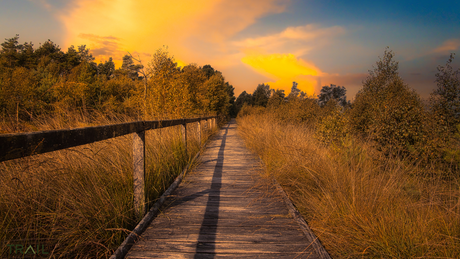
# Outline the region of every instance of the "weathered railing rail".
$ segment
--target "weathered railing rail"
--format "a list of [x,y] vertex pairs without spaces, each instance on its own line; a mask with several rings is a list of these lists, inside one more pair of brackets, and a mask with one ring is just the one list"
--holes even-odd
[[37,132],[13,134],[6,134],[0,135],[0,162],[59,150],[92,143],[129,134],[133,134],[133,173],[134,195],[134,208],[138,218],[142,218],[147,209],[145,206],[145,131],[149,130],[169,127],[173,126],[182,125],[182,136],[185,147],[187,147],[187,139],[186,128],[188,123],[198,122],[198,138],[201,144],[201,122],[205,120],[208,124],[207,127],[212,129],[216,124],[216,116],[208,116],[197,118],[169,120],[141,121],[109,125],[59,130],[54,130]]

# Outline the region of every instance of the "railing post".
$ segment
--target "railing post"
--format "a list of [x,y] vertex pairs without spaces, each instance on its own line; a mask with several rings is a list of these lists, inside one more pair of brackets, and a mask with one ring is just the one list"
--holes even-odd
[[144,215],[146,211],[145,200],[145,131],[141,131],[139,132],[133,133],[133,176],[134,198],[134,207],[135,217],[137,221],[141,220]]
[[198,140],[199,146],[200,148],[201,146],[201,120],[197,122]]
[[187,151],[187,135],[186,122],[185,122],[181,125],[182,137],[185,148],[186,153]]

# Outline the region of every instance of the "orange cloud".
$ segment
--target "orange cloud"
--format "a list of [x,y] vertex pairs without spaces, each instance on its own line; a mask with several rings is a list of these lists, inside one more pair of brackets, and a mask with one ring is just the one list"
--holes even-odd
[[126,54],[126,52],[120,50],[121,48],[120,43],[120,39],[116,37],[110,36],[103,37],[91,34],[82,34],[84,33],[78,35],[78,38],[85,40],[92,46],[91,51],[94,56],[98,57],[99,60],[108,60],[109,57],[116,56],[120,57]]
[[121,60],[121,53],[131,52],[152,53],[166,44],[172,53],[186,62],[204,62],[211,63],[216,66],[221,62],[228,62],[227,56],[232,50],[227,49],[225,42],[231,37],[253,23],[259,18],[270,13],[282,12],[288,1],[270,0],[259,0],[255,1],[235,0],[230,1],[218,0],[192,0],[162,1],[140,0],[133,1],[119,0],[75,0],[62,11],[59,16],[67,30],[65,45],[87,45],[93,52],[97,59],[103,59],[112,52],[115,60]]
[[248,65],[260,73],[261,73],[275,81],[271,82],[266,82],[273,88],[283,89],[287,91],[291,89],[293,80],[298,83],[298,87],[310,95],[312,95],[317,87],[318,83],[317,77],[323,74],[320,70],[311,63],[301,59],[296,58],[293,54],[271,54],[267,55],[259,54],[250,54],[242,59],[242,62]]
[[446,41],[441,45],[433,51],[437,53],[441,53],[458,50],[460,46],[460,39],[450,39]]

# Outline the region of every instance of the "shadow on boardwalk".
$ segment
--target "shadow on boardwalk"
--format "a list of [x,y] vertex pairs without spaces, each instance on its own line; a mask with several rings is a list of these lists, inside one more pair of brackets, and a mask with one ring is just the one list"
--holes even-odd
[[151,224],[128,254],[126,258],[217,258],[221,257],[234,258],[320,258],[311,245],[311,241],[305,236],[296,220],[292,217],[282,197],[275,187],[262,179],[257,171],[260,163],[257,157],[250,153],[245,147],[243,142],[236,133],[236,122],[232,119],[208,145],[206,151],[201,158],[201,163],[194,171],[189,174],[169,199],[163,211]]

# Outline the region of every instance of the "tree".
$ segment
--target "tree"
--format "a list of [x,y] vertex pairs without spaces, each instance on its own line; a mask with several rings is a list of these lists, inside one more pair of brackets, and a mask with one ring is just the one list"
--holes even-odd
[[98,72],[99,75],[103,75],[108,79],[112,76],[115,71],[115,64],[113,61],[112,57],[110,57],[108,61],[106,61],[103,63],[99,63],[97,68]]
[[207,88],[207,111],[214,112],[218,113],[216,115],[226,116],[228,115],[230,106],[230,98],[227,90],[225,84],[225,80],[221,72],[217,71],[204,83],[205,90]]
[[31,42],[29,43],[25,42],[22,46],[19,57],[19,65],[24,67],[28,69],[35,69],[37,65],[37,62],[35,53],[33,48],[33,44]]
[[369,70],[369,74],[363,83],[363,88],[359,90],[356,96],[351,113],[352,124],[356,132],[363,134],[369,131],[369,127],[373,122],[373,114],[377,113],[385,98],[385,91],[392,82],[399,80],[398,69],[398,62],[393,60],[394,54],[393,52],[386,49],[384,53],[384,57],[377,62],[377,67],[374,67],[374,70]]
[[347,106],[346,95],[346,91],[345,87],[341,86],[337,86],[332,84],[329,86],[323,86],[321,90],[320,95],[318,95],[318,102],[321,107],[325,106],[326,105],[328,101],[333,100],[337,101],[337,103],[343,107]]
[[73,45],[71,45],[68,49],[66,53],[64,54],[65,70],[69,71],[80,64],[82,61],[82,60],[77,51]]
[[190,101],[190,95],[187,88],[184,84],[184,81],[180,78],[181,74],[180,68],[178,68],[173,56],[170,56],[166,48],[157,50],[148,66],[147,73],[149,73],[147,103],[148,115],[149,115],[173,118],[179,118],[191,113],[192,107]]
[[234,87],[229,82],[225,82],[225,86],[227,90],[227,93],[229,97],[230,111],[230,116],[232,117],[236,117],[237,113],[237,110],[235,104],[236,97],[234,95]]
[[288,96],[288,100],[291,100],[300,97],[302,99],[306,97],[306,93],[305,93],[299,89],[298,88],[298,83],[294,81],[293,84],[292,88],[291,86],[291,91]]
[[236,111],[238,115],[238,113],[245,104],[248,105],[252,105],[253,103],[253,99],[251,94],[249,94],[245,91],[243,91],[238,97],[235,102]]
[[20,52],[21,51],[23,46],[18,43],[19,36],[17,33],[16,36],[12,38],[8,39],[4,39],[6,40],[5,42],[1,44],[2,48],[0,52],[0,64],[4,67],[13,68],[18,65]]
[[133,80],[139,79],[139,72],[143,67],[142,65],[138,64],[134,64],[133,57],[130,55],[125,55],[123,58],[121,69],[125,73]]
[[216,72],[212,66],[208,64],[209,65],[204,65],[202,68],[203,72],[204,70],[205,75],[208,79]]
[[263,84],[259,84],[256,89],[252,95],[253,99],[253,104],[257,106],[261,106],[266,107],[271,94],[270,88],[268,84],[267,85]]
[[439,115],[443,117],[449,128],[452,132],[456,132],[456,127],[460,122],[460,80],[459,76],[460,72],[460,69],[454,71],[451,65],[454,59],[454,54],[451,54],[450,57],[445,66],[438,66],[436,75],[436,80],[437,88],[432,92],[430,101],[432,110]]
[[356,132],[369,137],[374,140],[379,148],[389,154],[408,154],[413,146],[422,139],[424,133],[423,126],[423,107],[418,95],[406,85],[398,73],[398,62],[393,60],[394,55],[393,52],[386,49],[383,57],[376,64],[375,70],[369,71],[369,75],[364,82],[363,87],[357,94],[356,99],[350,112],[350,119],[351,125]]
[[208,79],[204,71],[195,64],[190,64],[183,67],[180,74],[181,79],[185,86],[188,90],[193,113],[202,115],[205,112],[207,89],[204,88],[204,83]]
[[277,90],[272,90],[272,94],[268,101],[267,106],[268,107],[275,108],[280,106],[285,100],[285,95],[284,90],[276,89]]

